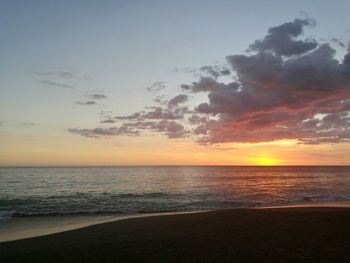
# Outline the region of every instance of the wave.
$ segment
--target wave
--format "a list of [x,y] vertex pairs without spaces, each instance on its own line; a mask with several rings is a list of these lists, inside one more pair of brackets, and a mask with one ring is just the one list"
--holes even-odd
[[130,193],[92,192],[77,192],[69,194],[52,194],[44,196],[32,196],[25,198],[18,198],[0,197],[0,219],[15,217],[53,216],[76,215],[120,214],[127,215],[131,214],[144,213],[177,212],[188,211],[211,210],[237,208],[244,208],[264,206],[284,205],[288,205],[304,203],[337,201],[350,201],[350,195],[345,192],[332,193],[329,191],[325,191],[321,194],[316,193],[319,191],[295,187],[293,191],[286,191],[281,194],[277,192],[251,191],[245,191],[241,189],[236,189],[233,187],[230,192],[224,189],[219,188],[211,191],[207,189],[203,191],[181,192],[152,192]]
[[341,201],[347,201],[349,200],[349,196],[342,195],[336,196],[327,195],[317,194],[311,194],[313,195],[309,195],[302,197],[302,201],[311,202],[324,202]]
[[107,211],[101,210],[99,211],[65,211],[59,212],[61,211],[51,212],[16,212],[12,213],[11,217],[35,217],[56,216],[75,215],[89,215],[108,214],[123,214],[123,212],[121,211],[116,210],[114,211]]
[[138,210],[131,212],[125,212],[117,210],[113,211],[108,210],[90,211],[66,211],[58,212],[60,211],[52,212],[12,212],[0,211],[0,219],[18,218],[35,217],[40,217],[63,216],[78,216],[101,215],[124,215],[139,214],[158,213],[179,212],[188,211],[190,210],[185,209],[181,210],[175,209],[155,209],[151,210]]

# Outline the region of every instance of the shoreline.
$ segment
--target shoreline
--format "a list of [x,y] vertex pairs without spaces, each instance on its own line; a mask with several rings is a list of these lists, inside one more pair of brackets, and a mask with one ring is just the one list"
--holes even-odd
[[339,208],[350,208],[350,201],[338,201],[330,202],[326,201],[328,202],[323,202],[307,203],[303,203],[284,205],[265,206],[257,207],[252,208],[255,209],[266,209],[285,208],[299,208],[306,207],[304,208],[313,207],[320,207]]
[[73,215],[29,217],[25,217],[6,219],[2,219],[3,222],[0,221],[0,243],[1,243],[39,237],[87,228],[88,227],[108,223],[131,219],[143,218],[161,216],[168,216],[186,214],[196,214],[206,212],[212,212],[224,210],[259,209],[257,210],[272,209],[305,208],[350,208],[350,201],[341,201],[337,202],[328,202],[306,203],[283,205],[268,206],[241,208],[224,209],[214,210],[168,212],[148,213],[123,215],[112,215],[108,214],[104,215],[85,215],[81,216]]
[[[207,211],[185,211],[183,212],[167,212],[151,213],[129,214],[122,215],[118,214],[114,215],[109,214],[93,215],[72,215],[50,216],[40,216],[22,217],[6,219],[2,219],[4,224],[0,225],[0,244],[5,242],[14,241],[45,236],[47,235],[56,234],[79,229],[83,229],[91,226],[120,221],[130,219],[143,218],[155,216],[161,216],[182,214],[186,214],[206,212]],[[11,223],[6,224],[6,221]]]

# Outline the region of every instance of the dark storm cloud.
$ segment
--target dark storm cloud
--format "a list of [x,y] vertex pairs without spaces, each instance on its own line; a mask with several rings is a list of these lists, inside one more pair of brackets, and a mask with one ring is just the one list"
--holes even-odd
[[[187,103],[188,95],[181,94],[161,105],[149,107],[147,110],[138,112],[125,116],[119,116],[109,119],[119,122],[134,131],[146,130],[164,133],[171,138],[181,137],[190,135],[202,144],[239,143],[251,143],[266,142],[285,139],[294,139],[303,144],[314,144],[350,142],[350,49],[345,50],[345,55],[343,59],[336,59],[336,51],[331,45],[334,41],[319,43],[315,40],[302,37],[304,28],[313,26],[314,22],[310,19],[295,19],[295,20],[269,29],[267,35],[263,38],[254,42],[249,48],[249,53],[227,56],[227,61],[231,69],[226,69],[216,66],[205,66],[201,68],[202,74],[198,81],[188,84],[181,84],[181,90],[185,93],[191,93],[193,97],[207,95],[208,99],[199,104],[192,109],[180,103]],[[218,77],[227,75],[233,78],[231,82],[224,82]]]
[[47,80],[41,80],[37,81],[48,86],[62,88],[74,89],[74,86],[67,84],[65,84],[58,82]]

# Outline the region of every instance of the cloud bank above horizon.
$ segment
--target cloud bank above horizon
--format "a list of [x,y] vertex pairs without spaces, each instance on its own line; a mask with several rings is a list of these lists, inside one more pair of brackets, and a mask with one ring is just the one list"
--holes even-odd
[[[200,68],[201,75],[196,82],[181,85],[181,92],[174,97],[168,100],[160,96],[155,97],[153,104],[143,110],[123,116],[105,116],[100,125],[111,125],[93,128],[69,128],[70,133],[93,138],[116,136],[140,136],[146,131],[161,133],[170,138],[181,138],[188,137],[201,144],[238,143],[251,143],[268,142],[286,139],[292,139],[304,144],[314,144],[350,142],[350,46],[336,40],[345,55],[342,59],[336,59],[336,50],[332,45],[335,41],[321,41],[303,36],[304,28],[316,26],[314,19],[298,19],[270,28],[265,37],[254,41],[247,49],[247,54],[226,56],[227,66],[207,65]],[[146,89],[154,95],[165,88],[165,82],[157,82]],[[206,94],[208,99],[197,105],[191,105],[191,99],[202,96]]]

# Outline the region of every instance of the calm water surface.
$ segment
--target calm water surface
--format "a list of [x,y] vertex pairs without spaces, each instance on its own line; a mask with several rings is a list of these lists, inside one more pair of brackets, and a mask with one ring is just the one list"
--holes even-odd
[[4,218],[15,217],[23,217],[37,215],[71,215],[109,213],[132,214],[138,213],[172,211],[190,211],[229,208],[248,207],[330,201],[350,201],[350,167],[86,167],[52,168],[0,168],[0,217]]

